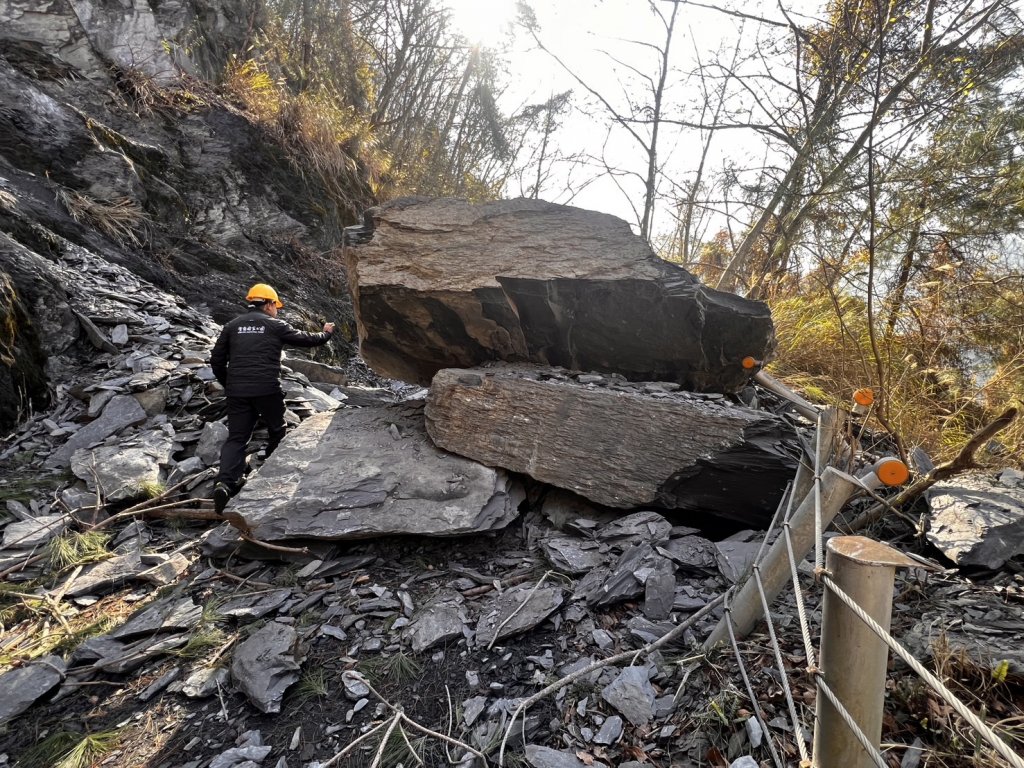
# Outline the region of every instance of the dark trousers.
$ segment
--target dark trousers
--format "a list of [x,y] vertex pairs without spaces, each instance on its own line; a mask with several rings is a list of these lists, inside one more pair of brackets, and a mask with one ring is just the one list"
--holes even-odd
[[254,397],[226,397],[228,428],[228,436],[222,447],[220,461],[220,468],[217,482],[224,482],[233,494],[237,492],[245,467],[245,449],[259,420],[266,425],[269,435],[266,451],[268,457],[281,441],[286,432],[284,419],[285,407],[283,393]]

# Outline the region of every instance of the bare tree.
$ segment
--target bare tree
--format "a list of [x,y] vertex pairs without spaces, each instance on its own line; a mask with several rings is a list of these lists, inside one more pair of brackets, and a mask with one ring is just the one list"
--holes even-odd
[[628,73],[644,86],[644,99],[629,92],[630,86],[622,82],[618,83],[627,93],[622,106],[614,103],[618,98],[601,90],[578,72],[541,38],[541,33],[532,10],[521,3],[521,20],[539,48],[546,53],[599,104],[605,116],[614,125],[624,130],[643,153],[645,164],[643,171],[616,168],[605,159],[601,160],[606,176],[622,189],[626,200],[632,201],[622,185],[623,178],[634,178],[641,182],[644,190],[642,204],[634,207],[641,237],[651,239],[662,168],[659,162],[659,145],[664,116],[671,49],[680,2],[672,2],[668,13],[654,0],[648,0],[647,9],[658,21],[662,30],[662,41],[656,45],[640,39],[624,41],[633,47],[653,53],[655,60],[654,75],[642,70],[607,51],[605,55],[622,72]]

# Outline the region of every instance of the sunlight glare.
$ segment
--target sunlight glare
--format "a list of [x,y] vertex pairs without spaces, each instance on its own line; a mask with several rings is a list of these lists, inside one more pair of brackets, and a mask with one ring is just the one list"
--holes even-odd
[[505,38],[516,16],[516,7],[515,0],[445,0],[452,14],[452,20],[459,33],[463,35],[469,43],[492,48],[497,47]]

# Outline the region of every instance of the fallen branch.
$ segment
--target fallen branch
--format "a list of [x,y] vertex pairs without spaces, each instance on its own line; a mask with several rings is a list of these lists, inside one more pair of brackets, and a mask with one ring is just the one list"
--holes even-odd
[[195,480],[197,476],[191,476],[159,494],[136,504],[129,508],[87,528],[87,532],[95,531],[121,520],[138,516],[147,512],[152,512],[179,506],[184,503],[191,503],[199,500],[192,500],[169,502],[167,501],[174,493],[187,484]]
[[304,547],[299,548],[282,546],[273,544],[256,539],[242,532],[240,538],[244,541],[271,551],[289,554],[296,554],[306,556],[313,556],[308,548]]
[[520,605],[503,621],[494,629],[494,635],[486,648],[489,652],[497,640],[501,630],[525,607],[536,592],[552,572],[549,570],[538,581],[530,591]]
[[504,756],[506,745],[516,721],[529,707],[551,694],[579,679],[599,669],[631,658],[635,661],[639,656],[650,653],[678,638],[681,634],[725,601],[726,594],[721,594],[660,638],[637,650],[626,651],[593,663],[556,681],[522,702],[513,714],[500,745],[498,765],[504,767]]
[[360,675],[362,681],[373,695],[394,713],[392,717],[376,726],[349,744],[332,758],[322,765],[322,768],[329,768],[351,753],[357,745],[383,729],[387,728],[370,768],[377,768],[380,764],[380,759],[387,742],[396,727],[406,724],[426,735],[466,750],[482,760],[485,768],[488,764],[486,757],[483,753],[466,743],[445,734],[429,729],[408,717],[401,708],[392,704],[381,695],[373,686]]
[[851,532],[857,531],[882,518],[888,508],[898,508],[916,499],[936,483],[954,476],[967,470],[981,467],[975,460],[975,453],[997,434],[1010,426],[1019,413],[1017,407],[1010,407],[971,437],[954,458],[935,467],[926,475],[918,479],[886,503],[877,503],[863,512],[848,527]]

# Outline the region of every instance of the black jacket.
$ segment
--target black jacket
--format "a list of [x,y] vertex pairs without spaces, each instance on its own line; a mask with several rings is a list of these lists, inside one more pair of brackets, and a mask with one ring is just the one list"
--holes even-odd
[[259,310],[252,310],[225,324],[211,353],[211,364],[216,378],[225,388],[227,396],[254,397],[280,393],[281,354],[283,346],[314,347],[326,343],[333,335],[325,332],[311,333],[297,330],[283,320],[273,318]]

